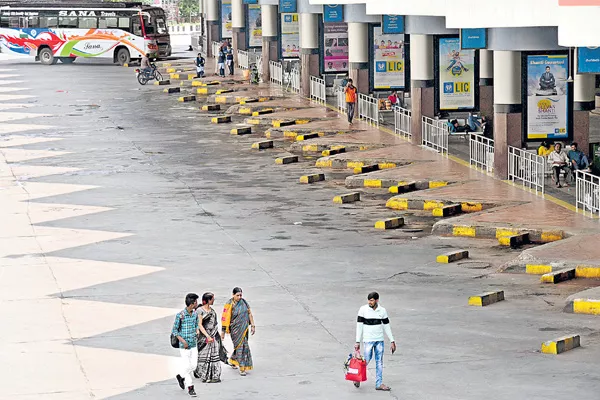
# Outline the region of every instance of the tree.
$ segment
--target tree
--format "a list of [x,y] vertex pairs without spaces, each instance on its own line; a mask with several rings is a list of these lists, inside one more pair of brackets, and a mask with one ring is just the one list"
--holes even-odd
[[199,0],[179,0],[179,15],[181,19],[185,20],[185,18],[189,18],[191,23],[191,17],[196,17],[199,13]]

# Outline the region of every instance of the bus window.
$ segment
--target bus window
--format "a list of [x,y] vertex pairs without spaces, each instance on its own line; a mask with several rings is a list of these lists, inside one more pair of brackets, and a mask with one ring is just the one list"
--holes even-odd
[[[129,31],[130,23],[130,19],[127,17],[120,17],[118,20],[118,28],[121,29],[128,31]],[[141,34],[140,35],[141,37]]]
[[39,17],[35,16],[30,16],[29,18],[28,16],[28,21],[27,23],[29,28],[38,28],[40,27],[39,22]]
[[137,36],[143,36],[142,33],[141,25],[139,20],[137,18],[133,20],[133,31],[132,33]]
[[58,18],[56,17],[40,17],[40,28],[57,28],[58,26]]
[[59,27],[62,28],[77,28],[78,24],[77,23],[77,18],[75,17],[59,17]]
[[0,19],[0,28],[8,28],[9,26],[9,17],[7,16],[1,16]]
[[144,16],[143,18],[143,22],[145,30],[146,35],[151,35],[155,33],[155,29],[149,17],[148,16]]
[[10,17],[9,20],[9,28],[19,28],[19,17]]
[[87,29],[93,29],[97,28],[97,18],[91,17],[79,17],[78,23],[78,27],[80,28]]
[[168,33],[168,32],[164,19],[159,17],[155,19],[155,24],[157,29],[157,33],[160,34],[164,34]]

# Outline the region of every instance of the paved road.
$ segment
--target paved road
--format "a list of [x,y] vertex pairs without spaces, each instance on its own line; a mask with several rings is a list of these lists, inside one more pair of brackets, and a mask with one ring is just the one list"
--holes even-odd
[[[0,399],[185,399],[173,378],[178,355],[167,343],[173,316],[181,307],[186,292],[214,291],[219,310],[234,286],[241,286],[256,316],[257,334],[250,340],[256,369],[245,378],[226,368],[221,385],[196,385],[200,396],[228,399],[357,399],[361,398],[432,399],[597,399],[600,388],[600,319],[562,313],[564,299],[583,285],[541,286],[537,277],[494,273],[495,268],[519,254],[499,248],[490,241],[431,237],[425,233],[431,221],[419,214],[406,216],[412,226],[420,226],[425,232],[375,232],[371,227],[376,219],[393,215],[376,194],[369,194],[361,205],[337,207],[330,200],[344,191],[342,180],[311,186],[297,184],[297,178],[311,166],[310,160],[291,166],[277,166],[272,162],[278,151],[258,153],[249,149],[252,138],[231,138],[228,127],[212,126],[193,106],[180,104],[154,87],[139,87],[131,69],[94,64],[44,66],[11,62],[0,65],[0,88],[21,88],[13,92],[0,92],[0,120],[0,143],[0,216],[11,223],[0,230],[0,357],[6,366],[0,377]],[[359,391],[343,380],[342,363],[353,344],[356,312],[372,289],[381,292],[381,302],[388,310],[400,351],[386,357],[385,382],[394,388],[390,394],[373,391],[374,370]],[[581,333],[584,347],[558,356],[539,354],[541,342],[571,333]],[[495,289],[506,290],[506,302],[480,309],[467,306],[467,296]],[[470,247],[475,264],[436,265],[435,255],[457,247]]]

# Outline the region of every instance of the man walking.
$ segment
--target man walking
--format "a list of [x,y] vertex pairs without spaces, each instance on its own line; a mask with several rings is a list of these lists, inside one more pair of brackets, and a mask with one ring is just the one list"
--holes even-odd
[[[391,342],[391,347],[392,355],[396,350],[396,346],[389,323],[389,319],[386,310],[378,304],[379,300],[379,295],[376,291],[368,294],[368,304],[361,307],[358,312],[355,350],[359,352],[361,339],[364,343],[364,356],[367,363],[371,360],[374,354],[376,365],[376,377],[375,390],[389,391],[392,389],[382,383],[384,343],[384,331]],[[360,386],[360,382],[354,382],[356,387]]]
[[345,89],[345,93],[347,109],[348,122],[351,126],[353,123],[353,119],[355,110],[356,100],[356,94],[357,90],[353,83],[352,79],[348,79],[348,81]]
[[181,358],[181,373],[176,376],[178,383],[183,391],[187,385],[189,395],[192,397],[197,397],[192,380],[192,372],[196,369],[198,361],[198,357],[197,338],[199,334],[199,320],[196,311],[198,304],[198,295],[194,293],[188,293],[185,299],[186,308],[177,314],[173,325],[172,334],[176,336],[179,341],[179,347]]

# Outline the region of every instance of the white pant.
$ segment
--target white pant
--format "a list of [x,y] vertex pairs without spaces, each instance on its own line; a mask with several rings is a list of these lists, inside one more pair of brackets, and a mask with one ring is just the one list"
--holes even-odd
[[181,362],[181,371],[180,375],[185,379],[185,386],[189,387],[193,385],[192,374],[195,369],[196,369],[198,361],[198,350],[197,345],[190,349],[186,349],[180,348]]

